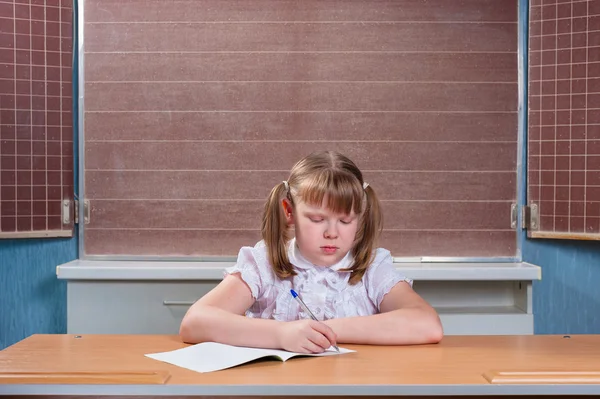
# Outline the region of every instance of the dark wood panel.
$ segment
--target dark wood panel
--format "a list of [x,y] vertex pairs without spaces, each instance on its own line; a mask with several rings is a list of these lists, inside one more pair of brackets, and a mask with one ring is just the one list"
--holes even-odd
[[[312,53],[283,53],[93,53],[86,55],[86,82],[105,81],[425,81],[448,82],[514,82],[517,75],[517,58],[513,52],[500,53]],[[173,73],[173,65],[177,65],[177,73]]]
[[[260,225],[264,201],[259,200],[107,200],[94,200],[89,227],[93,228],[168,229],[248,230]],[[432,202],[424,201],[382,201],[386,229],[415,230],[502,230],[510,227],[510,202]]]
[[[298,159],[315,150],[336,149],[353,158],[384,201],[387,229],[385,242],[396,256],[514,256],[516,239],[509,227],[510,202],[514,201],[517,147],[517,5],[514,0],[408,1],[271,1],[203,0],[188,2],[90,0],[86,4],[86,48],[85,127],[86,194],[92,201],[92,224],[86,232],[86,252],[101,254],[235,254],[241,245],[254,245],[264,197]],[[200,225],[213,230],[181,230],[183,225],[193,229]],[[249,230],[214,230],[220,226]],[[124,231],[119,223],[134,227]]]
[[311,0],[304,0],[300,2],[296,0],[255,0],[251,2],[244,0],[175,0],[166,3],[162,0],[129,0],[125,2],[118,0],[87,0],[85,4],[86,22],[172,21],[352,21],[493,21],[498,22],[507,21],[512,22],[516,21],[517,8],[513,0],[462,0],[458,2],[443,0],[404,0],[400,2],[393,0],[371,0],[367,3],[338,0],[331,1]]
[[[87,170],[86,193],[89,199],[231,199],[243,200],[256,199],[265,200],[273,186],[288,177],[288,171],[160,171],[103,171]],[[364,178],[377,193],[378,197],[383,200],[422,200],[433,199],[443,201],[458,201],[515,200],[516,180],[515,172],[385,172],[364,172]]]
[[313,151],[327,149],[337,150],[348,155],[364,170],[413,170],[434,171],[445,170],[476,171],[480,170],[495,171],[511,171],[515,169],[516,155],[516,143],[451,143],[355,142],[335,142],[321,143],[299,142],[119,142],[94,142],[86,144],[86,169],[145,170],[289,170],[297,160]]
[[234,230],[214,231],[192,230],[161,230],[97,229],[85,228],[84,238],[86,245],[86,253],[93,254],[136,256],[140,255],[171,256],[228,256],[235,257],[242,246],[252,246],[261,239],[259,230]]
[[[191,230],[169,230],[165,231],[149,230],[107,230],[85,229],[86,249],[93,254],[128,255],[185,256],[230,256],[235,258],[241,246],[253,246],[260,238],[260,232],[256,230],[211,231]],[[397,256],[474,256],[514,256],[516,249],[516,240],[512,231],[384,231],[380,244]]]
[[384,83],[362,82],[210,82],[162,83],[89,83],[85,85],[87,111],[299,111],[413,111],[516,112],[516,83]]
[[447,23],[376,23],[362,22],[338,24],[332,23],[245,23],[241,22],[203,23],[172,23],[124,24],[86,24],[86,52],[175,51],[312,51],[504,51],[516,51],[516,41],[517,23],[469,23],[465,24]]
[[309,113],[251,112],[85,112],[85,133],[87,141],[112,140],[239,140],[245,141],[299,139],[315,141],[332,140],[362,140],[368,136],[379,140],[428,141],[516,141],[517,112],[501,113],[403,112],[397,113],[360,112],[343,113],[321,112]]

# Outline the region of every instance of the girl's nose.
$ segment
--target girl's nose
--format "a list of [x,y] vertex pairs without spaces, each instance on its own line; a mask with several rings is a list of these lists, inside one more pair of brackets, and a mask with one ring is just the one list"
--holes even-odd
[[324,235],[326,238],[337,238],[337,225],[336,227],[335,223],[331,223],[329,224],[328,224],[326,229]]

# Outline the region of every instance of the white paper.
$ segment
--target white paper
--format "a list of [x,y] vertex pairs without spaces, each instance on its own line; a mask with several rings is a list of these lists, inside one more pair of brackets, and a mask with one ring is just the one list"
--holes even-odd
[[329,356],[355,352],[355,351],[339,347],[339,353],[332,347],[322,353],[316,354],[307,354],[291,352],[282,350],[240,347],[212,342],[204,342],[168,352],[154,353],[144,355],[150,358],[168,363],[184,368],[203,373],[225,369],[246,363],[250,361],[266,357],[274,357],[281,361],[285,361],[296,356]]

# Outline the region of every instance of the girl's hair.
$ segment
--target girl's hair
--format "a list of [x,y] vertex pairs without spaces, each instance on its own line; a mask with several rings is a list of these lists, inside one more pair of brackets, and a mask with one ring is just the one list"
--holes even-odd
[[270,262],[278,278],[285,278],[297,274],[287,255],[287,247],[292,235],[285,216],[282,203],[286,197],[294,207],[294,197],[310,205],[321,206],[324,198],[327,198],[327,208],[333,212],[347,214],[353,211],[359,216],[357,233],[351,251],[355,261],[349,268],[340,270],[352,272],[348,283],[352,285],[360,281],[372,260],[375,246],[383,225],[383,217],[378,199],[373,189],[367,185],[363,188],[364,183],[362,173],[350,159],[339,153],[330,151],[312,153],[296,163],[292,169],[287,182],[281,182],[272,189],[264,208],[261,230],[263,239],[266,244]]

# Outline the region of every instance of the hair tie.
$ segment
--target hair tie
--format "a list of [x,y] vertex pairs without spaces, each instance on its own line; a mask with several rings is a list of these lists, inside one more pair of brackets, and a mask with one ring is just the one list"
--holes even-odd
[[363,185],[363,189],[366,190],[366,188],[370,185],[368,183],[364,182]]
[[287,181],[285,180],[281,182],[285,185],[284,186],[286,191],[289,191],[289,185]]

